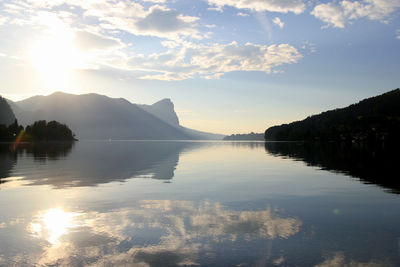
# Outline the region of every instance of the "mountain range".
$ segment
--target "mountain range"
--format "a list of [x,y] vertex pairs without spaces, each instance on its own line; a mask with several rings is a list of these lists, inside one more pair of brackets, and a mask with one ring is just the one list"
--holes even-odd
[[74,95],[60,92],[57,92],[47,96],[34,96],[21,101],[15,102],[8,100],[8,102],[20,124],[25,126],[39,120],[44,120],[48,121],[55,120],[61,123],[67,124],[73,131],[79,139],[85,139],[148,140],[178,140],[201,139],[222,139],[224,135],[213,134],[194,130],[181,126],[173,104],[170,99],[164,99],[151,105],[144,105],[134,104],[123,98],[111,98],[103,95],[95,94]]

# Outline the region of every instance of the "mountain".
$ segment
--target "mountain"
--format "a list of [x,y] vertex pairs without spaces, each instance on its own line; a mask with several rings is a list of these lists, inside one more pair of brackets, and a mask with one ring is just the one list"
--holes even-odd
[[224,137],[223,140],[230,141],[251,141],[264,141],[264,134],[262,133],[256,133],[252,132],[248,134],[234,134],[227,136]]
[[157,102],[152,105],[137,105],[141,108],[153,115],[161,119],[165,122],[175,127],[179,127],[179,120],[177,115],[174,109],[174,105],[170,99],[164,99]]
[[141,108],[159,118],[170,125],[182,131],[190,136],[194,139],[205,140],[222,140],[225,135],[204,132],[187,128],[180,125],[178,117],[174,109],[174,105],[170,99],[164,99],[157,102],[152,105],[137,105]]
[[136,105],[122,98],[110,98],[102,95],[94,94],[76,95],[57,92],[48,96],[36,96],[20,101],[11,103],[17,118],[22,125],[27,125],[39,120],[55,120],[68,125],[74,132],[79,139],[122,139],[145,140],[160,140],[199,139],[180,128],[179,121],[173,107],[173,103],[168,99],[161,100],[153,105]]
[[7,126],[15,122],[15,116],[10,106],[6,100],[0,96],[0,125],[5,125]]
[[268,128],[265,133],[265,140],[291,141],[302,140],[320,140],[331,141],[335,140],[348,141],[373,141],[371,142],[386,140],[396,141],[400,135],[400,90],[396,89],[380,95],[363,100],[357,103],[344,108],[327,111],[320,114],[311,116],[303,120]]
[[203,140],[222,140],[224,136],[225,135],[211,133],[200,131],[180,126],[180,129],[191,136],[193,136],[194,139]]

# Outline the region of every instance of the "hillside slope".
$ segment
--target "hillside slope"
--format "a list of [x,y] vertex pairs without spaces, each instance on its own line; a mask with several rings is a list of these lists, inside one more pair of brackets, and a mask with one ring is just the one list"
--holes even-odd
[[320,114],[311,116],[303,120],[268,128],[265,133],[265,140],[291,141],[302,140],[365,140],[394,140],[399,136],[400,130],[400,89],[395,89],[384,94],[366,99],[344,108],[327,111]]

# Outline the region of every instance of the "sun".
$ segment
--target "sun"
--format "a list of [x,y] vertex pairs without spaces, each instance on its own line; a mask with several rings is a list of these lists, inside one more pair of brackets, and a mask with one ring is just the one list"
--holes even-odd
[[32,65],[48,88],[49,89],[64,89],[70,78],[72,70],[78,65],[79,58],[76,50],[73,44],[74,34],[70,31],[62,27],[57,28],[52,30],[51,33],[39,38],[30,49],[30,56]]

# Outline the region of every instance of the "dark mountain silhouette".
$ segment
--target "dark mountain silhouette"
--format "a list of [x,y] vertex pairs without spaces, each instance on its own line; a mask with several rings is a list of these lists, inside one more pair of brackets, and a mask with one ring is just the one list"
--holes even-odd
[[6,99],[5,99],[0,96],[0,141],[4,142],[10,142],[14,141],[19,133],[23,128],[19,126],[14,114],[11,108]]
[[8,126],[13,123],[14,123],[15,119],[15,116],[11,108],[6,100],[0,96],[0,125],[3,125]]
[[334,140],[351,141],[368,141],[373,142],[385,140],[396,141],[400,135],[400,90],[396,89],[381,95],[363,100],[356,104],[351,105],[345,108],[337,109],[324,112],[318,115],[311,116],[303,120],[268,128],[265,133],[265,140],[293,141],[300,140],[321,140],[330,141]]
[[50,121],[55,120],[69,126],[79,139],[121,139],[154,140],[198,139],[197,137],[187,132],[180,125],[171,101],[167,99],[158,102],[153,105],[139,105],[133,104],[122,98],[111,98],[101,95],[95,94],[75,95],[58,92],[48,96],[35,96],[22,101],[11,103],[17,118],[22,125],[27,125],[39,120],[45,120]]
[[326,142],[265,142],[265,148],[268,153],[272,155],[285,157],[306,162],[310,166],[315,166],[327,171],[342,173],[359,179],[365,183],[370,183],[379,185],[387,189],[388,192],[400,194],[400,181],[398,178],[398,169],[400,165],[400,159],[398,155],[399,146],[372,145],[372,146],[361,144],[353,144]]

